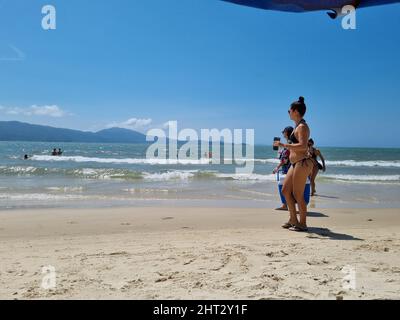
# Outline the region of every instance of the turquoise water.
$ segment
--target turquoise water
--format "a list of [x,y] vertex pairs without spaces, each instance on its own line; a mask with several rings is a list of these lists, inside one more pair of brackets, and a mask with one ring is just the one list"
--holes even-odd
[[[147,145],[62,143],[56,145],[45,143],[0,142],[0,208],[59,206],[134,205],[164,201],[186,203],[191,201],[213,204],[220,201],[230,205],[247,205],[271,207],[279,203],[276,193],[276,177],[271,173],[277,162],[277,153],[269,146],[256,146],[254,152],[254,172],[236,175],[234,164],[211,165],[208,159],[172,160],[168,163],[157,159],[146,159]],[[320,148],[327,161],[328,171],[318,177],[318,192],[324,193],[313,201],[315,206],[363,205],[368,206],[397,206],[400,187],[400,149],[324,148]],[[63,157],[53,157],[49,155],[53,148],[62,148],[64,152]],[[23,159],[24,153],[32,157],[28,160]],[[226,160],[233,158],[225,155]]]

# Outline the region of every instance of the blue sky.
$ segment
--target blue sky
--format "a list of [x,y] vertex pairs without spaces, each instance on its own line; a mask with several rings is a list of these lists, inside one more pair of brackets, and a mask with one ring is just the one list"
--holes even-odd
[[[169,120],[177,120],[180,128],[254,128],[256,143],[268,144],[290,121],[287,115],[288,106],[301,95],[305,96],[309,110],[306,118],[311,125],[313,138],[321,146],[385,146],[400,147],[400,139],[395,138],[398,131],[400,79],[400,4],[359,10],[357,14],[357,30],[342,30],[340,20],[333,21],[323,12],[300,14],[265,11],[239,6],[216,0],[28,0],[0,0],[0,120],[14,120],[87,130],[99,130],[111,125],[129,126],[144,132],[147,128],[160,126]],[[41,8],[48,3],[57,8],[57,31],[44,31],[41,27]]]

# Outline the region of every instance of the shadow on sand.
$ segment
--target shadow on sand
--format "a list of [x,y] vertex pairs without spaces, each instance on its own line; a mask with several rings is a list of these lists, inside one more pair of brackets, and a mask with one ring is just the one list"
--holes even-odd
[[360,241],[364,241],[363,239],[357,238],[353,236],[345,234],[337,233],[334,232],[329,229],[325,228],[321,228],[311,227],[309,228],[308,229],[308,233],[307,238],[324,240],[322,239],[339,240],[345,240]]
[[333,196],[321,195],[317,194],[312,198],[315,199],[319,198],[334,199],[340,199],[339,197]]
[[322,213],[316,212],[307,212],[307,216],[310,217],[321,217],[325,218],[329,217],[329,216]]

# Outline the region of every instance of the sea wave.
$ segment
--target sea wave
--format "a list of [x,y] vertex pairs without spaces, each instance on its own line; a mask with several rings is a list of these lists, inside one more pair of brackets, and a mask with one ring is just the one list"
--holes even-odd
[[229,174],[223,173],[219,173],[215,175],[217,176],[215,177],[224,179],[228,180],[247,181],[276,181],[276,176],[272,174],[265,175],[252,173],[246,174],[239,174],[231,173],[233,174],[227,173]]
[[[47,168],[28,166],[0,166],[0,175],[4,176],[31,177],[44,177],[49,176],[71,178],[100,180],[151,181],[177,181],[200,180],[221,180],[244,181],[272,182],[276,181],[276,176],[272,174],[246,173],[247,174],[231,173],[224,173],[219,171],[205,170],[188,170],[144,171],[128,169],[102,168]],[[400,175],[396,174],[391,175],[355,174],[321,174],[317,179],[332,181],[334,180],[358,183],[363,182],[373,182],[400,183]]]
[[34,161],[38,161],[61,162],[67,162],[88,163],[93,162],[97,163],[110,164],[135,164],[158,165],[199,165],[210,164],[210,159],[156,159],[134,158],[103,158],[93,157],[71,156],[63,156],[59,157],[39,155],[35,155],[30,159]]
[[50,168],[14,166],[8,167],[0,166],[0,175],[17,176],[50,176],[48,175],[71,177],[87,179],[108,180],[116,179],[127,180],[163,181],[169,181],[206,180],[226,180],[249,181],[275,181],[276,177],[271,174],[266,175],[251,173],[247,174],[225,173],[221,173],[217,171],[197,170],[173,170],[156,172],[136,171],[127,169],[87,168],[72,169],[60,168]]
[[221,173],[214,171],[187,170],[175,170],[177,171],[172,171],[157,173],[144,173],[144,179],[149,180],[158,181],[181,180],[205,179],[224,180],[249,181],[276,181],[276,176],[271,174],[266,175],[250,173],[248,174],[226,173]]
[[[150,165],[207,165],[212,164],[212,159],[203,158],[199,159],[162,159],[152,158],[148,159],[144,158],[102,158],[94,157],[72,156],[63,156],[59,157],[44,155],[34,155],[30,160],[36,161],[49,162],[66,162],[89,163],[118,164],[134,164],[141,165],[139,164]],[[279,159],[262,159],[240,158],[235,159],[229,158],[224,158],[226,159],[221,159],[221,163],[230,164],[236,164],[240,165],[248,162],[271,163],[279,163]]]
[[337,180],[351,182],[400,182],[400,175],[355,175],[335,174],[327,174],[319,176],[323,179]]
[[45,193],[0,193],[0,200],[10,200],[27,201],[31,200],[36,201],[48,201],[53,200],[51,201],[73,200],[83,200],[90,199],[90,197],[89,196],[77,195],[65,194],[67,195],[57,195]]
[[[88,163],[92,162],[96,163],[111,164],[134,164],[141,165],[139,164],[150,165],[209,165],[212,161],[209,159],[159,159],[155,158],[151,159],[141,158],[102,158],[94,157],[72,156],[65,156],[57,157],[45,155],[35,155],[30,159],[34,161],[53,162],[67,162]],[[328,166],[347,167],[373,167],[400,168],[400,160],[373,160],[367,161],[345,160],[341,160],[331,161],[329,160],[325,162]],[[262,164],[278,164],[279,160],[275,158],[263,159],[246,159],[248,158],[232,159],[227,158],[222,161],[228,164],[232,163],[235,164],[241,164],[247,162],[252,162]]]
[[[362,161],[350,160],[345,160],[329,161],[330,160],[326,161],[326,166],[345,167],[377,167],[396,168],[400,168],[400,160],[392,160],[388,161],[380,160]],[[254,161],[257,163],[268,163],[275,164],[279,163],[279,160],[275,159],[255,159]]]
[[48,187],[45,189],[51,192],[62,192],[66,193],[71,192],[76,192],[80,193],[83,192],[84,188],[82,186],[76,187],[61,186],[59,187]]
[[175,171],[171,171],[160,173],[144,173],[144,178],[147,180],[161,181],[176,180],[183,180],[204,179],[225,180],[248,181],[276,181],[276,176],[272,174],[264,175],[251,173],[247,174],[227,173],[219,173],[215,171],[207,171],[191,170],[182,171],[179,170]]
[[47,168],[28,166],[27,167],[21,166],[0,166],[0,175],[7,176],[47,176],[51,175],[56,176],[84,178],[109,180],[110,179],[139,179],[143,178],[142,172],[134,171],[126,169],[107,169],[81,168],[77,169],[55,168]]
[[344,160],[343,160],[339,160],[341,161],[326,161],[326,164],[331,166],[335,166],[356,167],[391,167],[400,168],[400,161],[398,160],[386,161],[381,160],[367,161]]
[[[341,167],[372,167],[395,168],[400,168],[400,160],[375,160],[365,161],[347,160],[343,160],[331,161],[330,160],[326,161],[326,166]],[[257,163],[268,163],[275,164],[279,163],[279,160],[275,159],[255,159],[256,164]]]
[[21,175],[40,174],[44,174],[50,171],[50,169],[45,168],[41,168],[30,166],[0,166],[0,174],[5,175]]
[[177,170],[179,171],[171,171],[159,173],[149,173],[145,172],[143,176],[145,180],[158,181],[180,180],[188,180],[194,178],[197,172],[199,171],[181,171]]

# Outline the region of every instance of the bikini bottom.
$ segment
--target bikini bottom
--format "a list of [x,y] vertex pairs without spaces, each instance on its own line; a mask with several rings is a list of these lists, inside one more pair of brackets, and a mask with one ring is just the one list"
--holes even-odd
[[301,163],[301,166],[304,166],[304,164],[308,167],[307,161],[309,160],[313,162],[314,161],[310,158],[306,158],[304,159],[299,161],[293,164],[292,163],[293,168],[295,168],[297,164]]

